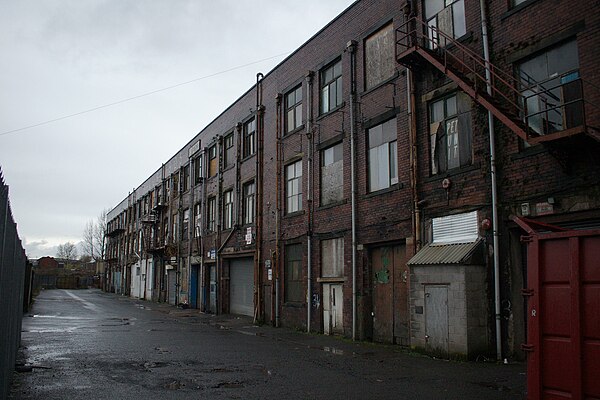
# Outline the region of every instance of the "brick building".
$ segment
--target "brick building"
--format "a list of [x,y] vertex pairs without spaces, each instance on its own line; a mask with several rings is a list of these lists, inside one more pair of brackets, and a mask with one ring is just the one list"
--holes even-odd
[[111,291],[149,300],[189,305],[207,312],[246,314],[262,322],[403,345],[449,356],[471,356],[490,353],[519,357],[525,330],[523,287],[526,265],[518,228],[511,220],[512,214],[574,228],[600,224],[600,112],[600,78],[595,67],[600,15],[589,11],[584,2],[525,0],[485,2],[447,1],[390,1],[358,0],[269,73],[257,75],[256,83],[109,213],[107,253],[108,280]]

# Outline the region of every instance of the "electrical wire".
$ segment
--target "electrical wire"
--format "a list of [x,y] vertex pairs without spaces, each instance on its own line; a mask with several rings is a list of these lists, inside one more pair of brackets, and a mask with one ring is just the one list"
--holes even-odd
[[82,111],[56,118],[20,128],[2,132],[1,131],[0,136],[3,136],[27,130],[59,121],[113,106],[169,90],[182,86],[223,74],[240,69],[289,54],[289,52],[286,52],[238,66],[234,67],[191,80],[141,94],[106,104],[98,106]]

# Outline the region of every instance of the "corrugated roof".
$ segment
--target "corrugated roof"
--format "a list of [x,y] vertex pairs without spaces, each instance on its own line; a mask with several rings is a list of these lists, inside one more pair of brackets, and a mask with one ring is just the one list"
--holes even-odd
[[470,259],[474,255],[482,241],[480,238],[474,242],[466,243],[459,243],[429,244],[424,247],[415,255],[409,260],[408,265],[429,265],[452,264],[461,264],[470,263]]

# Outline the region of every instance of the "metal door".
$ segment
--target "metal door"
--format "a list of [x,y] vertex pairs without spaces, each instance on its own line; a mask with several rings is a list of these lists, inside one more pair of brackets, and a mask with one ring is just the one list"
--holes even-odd
[[174,305],[176,305],[177,297],[176,288],[177,290],[176,279],[176,271],[172,270],[168,270],[168,303]]
[[199,265],[192,265],[190,275],[190,306],[193,308],[198,308],[198,291],[199,285],[198,283],[200,274],[199,273]]
[[600,398],[600,380],[598,376],[600,369],[600,267],[600,230],[578,231],[567,231],[561,228],[544,225],[545,230],[558,230],[553,233],[536,233],[531,226],[542,224],[515,218],[514,220],[530,234],[522,239],[528,243],[528,287],[523,293],[530,298],[527,303],[528,333],[528,342],[522,346],[528,353],[528,399],[558,399],[562,398],[585,399]]
[[239,259],[232,259],[230,262],[230,313],[252,316],[254,315],[253,292],[254,282],[253,265],[254,267],[253,258],[241,258]]
[[324,330],[324,334],[343,334],[343,284],[323,284],[323,297],[324,301],[323,308]]
[[209,270],[209,304],[208,308],[210,312],[214,314],[217,312],[216,303],[217,280],[216,279],[216,265],[210,265]]
[[371,252],[371,264],[373,288],[373,341],[395,343],[408,345],[408,324],[409,320],[407,270],[405,245],[375,247]]
[[448,354],[449,346],[448,311],[448,289],[447,285],[425,285],[425,325],[426,343],[427,351],[444,355]]

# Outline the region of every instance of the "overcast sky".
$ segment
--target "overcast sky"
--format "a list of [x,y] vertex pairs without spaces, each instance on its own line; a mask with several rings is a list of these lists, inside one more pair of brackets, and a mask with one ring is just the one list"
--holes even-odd
[[[0,167],[9,186],[12,211],[28,256],[32,258],[55,254],[57,245],[66,241],[79,242],[86,222],[95,218],[104,208],[112,208],[236,99],[254,84],[257,72],[267,72],[351,4],[349,0],[0,0]],[[204,77],[199,80],[125,102],[120,101]]]

